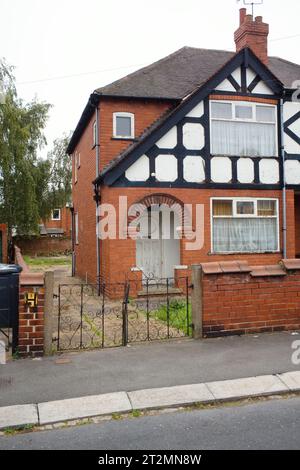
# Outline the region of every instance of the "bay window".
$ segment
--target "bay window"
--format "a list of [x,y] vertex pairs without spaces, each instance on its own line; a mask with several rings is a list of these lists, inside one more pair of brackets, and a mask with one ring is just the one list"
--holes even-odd
[[212,199],[212,251],[215,253],[253,253],[272,252],[279,251],[279,241],[278,200],[274,199],[246,199],[236,198],[232,199],[224,198],[222,199]]
[[211,120],[210,118],[211,130],[211,155],[247,156],[249,157],[258,156],[263,157],[274,156],[278,156],[276,105],[260,104],[249,102],[211,101],[210,106]]

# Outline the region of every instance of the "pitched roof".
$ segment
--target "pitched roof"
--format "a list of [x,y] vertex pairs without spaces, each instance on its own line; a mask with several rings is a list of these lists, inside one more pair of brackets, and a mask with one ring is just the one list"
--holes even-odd
[[[141,97],[156,98],[182,99],[193,90],[206,81],[229,60],[235,55],[235,52],[221,50],[201,49],[190,47],[183,47],[172,54],[156,62],[95,91],[101,95],[108,96]],[[300,75],[300,65],[285,60],[277,57],[269,57],[269,68],[278,79],[288,88],[292,87],[293,81],[298,80]]]
[[[85,108],[71,139],[67,150],[68,154],[72,153],[94,111],[94,106],[101,96],[161,99],[181,100],[203,84],[234,56],[235,52],[221,50],[205,49],[189,47],[184,47],[160,60],[110,84],[95,90]],[[300,65],[285,60],[277,57],[269,57],[269,69],[287,88],[291,88],[294,81],[299,80],[300,72]]]
[[[236,68],[240,62],[244,60],[245,53],[247,55],[247,59],[249,66],[256,70],[259,66],[261,77],[265,76],[265,80],[269,80],[273,83],[268,84],[273,88],[274,93],[283,87],[283,83],[264,65],[260,61],[249,48],[245,48],[238,53],[232,55],[228,61],[222,64],[220,68],[199,86],[198,86],[175,106],[168,110],[146,129],[144,131],[139,137],[106,165],[93,183],[97,183],[104,179],[108,173],[115,169],[121,162],[126,161],[127,157],[137,151],[139,153],[139,147],[147,144],[148,138],[152,138],[154,134],[170,120],[172,115],[178,115],[189,103],[193,103],[198,94],[202,91],[207,94],[213,81],[219,81],[221,73],[228,73],[228,68]],[[110,184],[107,180],[106,183]]]

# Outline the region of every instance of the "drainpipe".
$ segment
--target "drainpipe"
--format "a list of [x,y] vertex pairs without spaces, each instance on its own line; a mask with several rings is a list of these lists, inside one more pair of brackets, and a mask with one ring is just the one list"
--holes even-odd
[[[99,198],[97,194],[96,194],[96,247],[97,269],[97,284],[99,283],[100,285],[100,241],[98,231],[98,216]],[[99,121],[100,123],[99,114],[99,108],[97,103],[96,108],[96,133],[95,137],[96,151],[96,178],[97,178],[99,174],[100,164],[100,155],[99,132]],[[94,188],[97,189],[97,193],[98,193],[99,189],[100,188]]]
[[284,101],[282,98],[280,101],[280,117],[281,139],[281,149],[282,171],[283,184],[282,193],[282,201],[283,209],[282,207],[283,217],[283,258],[286,259],[287,257],[287,214],[286,193],[286,189],[285,166],[285,156],[284,133],[284,113],[283,111]]
[[[100,114],[99,109],[99,101],[95,104],[92,99],[96,93],[94,93],[90,99],[90,103],[95,109],[96,121],[95,144],[96,163],[95,168],[96,179],[99,175],[100,163],[100,155],[99,132]],[[95,216],[96,220],[96,260],[97,280],[97,284],[101,283],[100,282],[100,240],[98,236],[98,209],[100,200],[99,189],[95,185],[95,197],[94,197],[96,204],[96,212]]]
[[71,224],[72,248],[72,277],[75,277],[75,273],[76,269],[75,270],[76,265],[75,254],[75,229],[74,212],[74,208],[72,204],[69,208],[71,213]]

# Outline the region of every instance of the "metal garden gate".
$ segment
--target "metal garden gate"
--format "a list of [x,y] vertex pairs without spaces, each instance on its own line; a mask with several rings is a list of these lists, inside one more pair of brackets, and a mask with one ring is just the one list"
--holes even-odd
[[135,292],[133,282],[127,281],[123,283],[109,284],[104,283],[96,284],[62,284],[58,285],[57,304],[57,331],[54,340],[57,344],[57,351],[125,346],[129,343],[189,337],[191,333],[190,316],[190,289],[188,277],[181,280],[180,288],[174,286],[174,279],[169,278],[162,280],[148,279],[140,292],[132,298],[129,293]]

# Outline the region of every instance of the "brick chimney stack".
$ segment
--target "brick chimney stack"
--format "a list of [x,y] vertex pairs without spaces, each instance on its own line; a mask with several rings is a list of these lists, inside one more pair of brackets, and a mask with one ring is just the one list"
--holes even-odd
[[249,47],[260,59],[265,65],[268,65],[268,46],[269,24],[263,23],[263,19],[260,15],[253,20],[253,16],[247,13],[246,7],[245,8],[240,9],[240,25],[238,29],[234,34],[235,43],[237,52],[238,52],[245,47]]

